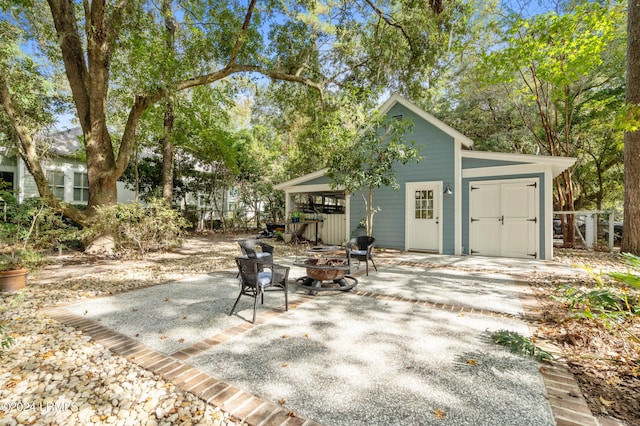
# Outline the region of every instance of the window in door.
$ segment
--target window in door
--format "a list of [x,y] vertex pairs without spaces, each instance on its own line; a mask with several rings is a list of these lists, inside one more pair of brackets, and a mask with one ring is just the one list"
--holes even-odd
[[433,190],[419,190],[415,192],[415,219],[433,219],[434,215],[434,194]]
[[87,202],[89,193],[88,182],[88,177],[86,173],[74,173],[74,191],[73,200],[76,202]]
[[64,172],[57,170],[48,170],[47,173],[47,179],[49,183],[49,186],[54,196],[59,198],[64,199]]

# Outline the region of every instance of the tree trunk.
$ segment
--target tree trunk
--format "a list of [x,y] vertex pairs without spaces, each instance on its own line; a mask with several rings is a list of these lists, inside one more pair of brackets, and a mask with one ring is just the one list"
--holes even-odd
[[[174,106],[173,101],[170,97],[165,104],[164,121],[164,131],[162,143],[163,162],[162,163],[162,195],[165,202],[168,206],[171,206],[173,197],[173,177],[174,155],[174,149],[172,141],[172,137],[174,124]],[[175,23],[171,9],[171,0],[163,0],[162,5],[162,13],[164,17],[166,43],[167,51],[172,57],[175,53],[175,32],[176,28]]]
[[[640,255],[640,130],[624,132],[624,224],[621,251]],[[626,102],[628,106],[635,109],[636,120],[640,114],[640,62],[640,3],[636,0],[629,0],[628,13],[627,73],[626,80]]]
[[372,237],[373,217],[375,213],[373,205],[373,188],[369,186],[368,193],[368,201],[365,203],[367,215],[366,224],[366,228],[367,236]]
[[174,149],[172,141],[172,135],[174,122],[173,103],[174,102],[170,101],[165,104],[164,123],[164,133],[162,141],[162,151],[163,155],[162,164],[162,196],[165,203],[169,206],[171,206],[173,197],[173,180],[174,158]]

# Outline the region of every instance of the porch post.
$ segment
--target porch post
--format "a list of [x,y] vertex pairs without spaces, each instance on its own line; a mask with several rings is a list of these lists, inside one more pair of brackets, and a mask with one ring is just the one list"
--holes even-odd
[[345,243],[349,241],[351,239],[350,228],[351,228],[350,223],[350,202],[351,194],[346,191],[345,192],[345,233],[346,239]]

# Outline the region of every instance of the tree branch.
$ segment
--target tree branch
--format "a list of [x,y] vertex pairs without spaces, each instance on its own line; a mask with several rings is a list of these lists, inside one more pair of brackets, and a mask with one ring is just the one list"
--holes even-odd
[[232,50],[229,61],[228,66],[233,66],[235,63],[240,50],[246,38],[247,33],[251,19],[257,0],[251,0],[243,23],[242,30]]
[[228,66],[216,72],[201,76],[196,77],[180,82],[175,85],[176,90],[183,90],[202,85],[212,83],[233,74],[244,72],[253,72],[262,74],[276,80],[280,80],[302,84],[316,90],[323,96],[323,87],[322,83],[315,82],[301,75],[285,73],[260,67],[255,65],[242,64],[240,65]]
[[388,25],[395,28],[399,29],[403,35],[409,45],[409,48],[412,53],[412,57],[417,56],[413,44],[412,40],[406,31],[405,28],[388,14],[385,13],[380,9],[370,0],[364,0],[384,22]]
[[[323,85],[302,76],[284,73],[267,69],[253,65],[235,65],[229,66],[212,73],[196,77],[179,82],[173,86],[175,91],[180,91],[215,82],[223,79],[233,74],[244,72],[253,72],[262,74],[276,80],[280,80],[302,84],[318,91],[323,102]],[[134,104],[129,114],[122,138],[115,171],[118,176],[123,173],[129,162],[136,131],[138,123],[143,114],[149,107],[170,94],[170,91],[166,89],[160,89],[155,92],[136,97]]]

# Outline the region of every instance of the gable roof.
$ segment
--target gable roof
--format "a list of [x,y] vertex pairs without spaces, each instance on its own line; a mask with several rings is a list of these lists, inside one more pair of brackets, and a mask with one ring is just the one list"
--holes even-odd
[[407,99],[398,94],[393,94],[390,98],[381,105],[378,109],[381,115],[386,114],[394,105],[399,104],[405,107],[418,116],[450,136],[455,140],[461,143],[465,148],[470,149],[473,147],[474,143],[471,139],[461,133],[422,109]]
[[295,186],[302,183],[324,176],[328,170],[328,167],[320,170],[312,172],[296,178],[274,185],[274,189],[279,190],[283,190],[288,187]]
[[505,153],[482,151],[472,151],[462,150],[461,154],[463,158],[468,158],[489,160],[506,161],[534,164],[543,164],[552,166],[553,176],[555,177],[571,166],[577,161],[577,157],[568,157],[541,155],[533,155],[509,153]]
[[[40,144],[41,142],[49,154],[62,157],[74,157],[82,148],[82,141],[83,133],[81,127],[74,127],[65,130],[43,135],[39,134],[35,136]],[[18,152],[15,146],[4,146],[0,148],[0,155],[7,157],[12,157],[16,156]]]
[[49,143],[51,152],[54,154],[65,157],[71,157],[75,156],[77,152],[81,150],[82,146],[81,139],[83,136],[82,128],[78,126],[51,134],[45,137]]

